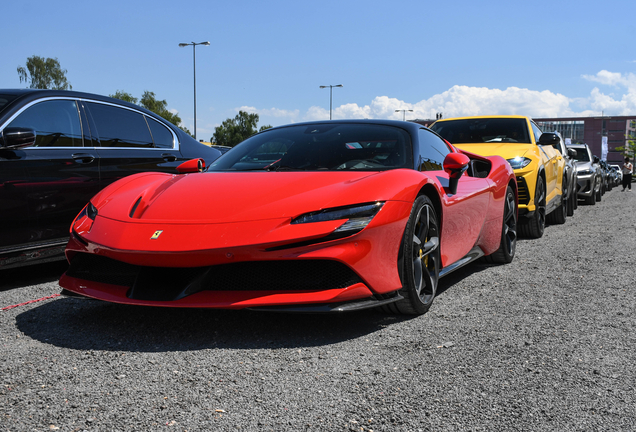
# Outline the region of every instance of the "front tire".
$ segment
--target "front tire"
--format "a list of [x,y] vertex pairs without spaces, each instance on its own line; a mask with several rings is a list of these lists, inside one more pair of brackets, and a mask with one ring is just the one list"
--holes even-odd
[[543,178],[539,176],[537,182],[535,193],[535,214],[529,219],[523,221],[519,226],[521,234],[525,237],[530,238],[538,238],[542,237],[545,227],[546,213],[546,193]]
[[403,288],[398,292],[405,298],[389,305],[392,312],[413,315],[423,314],[428,311],[434,300],[438,284],[441,258],[440,254],[439,237],[440,232],[437,215],[432,202],[428,197],[423,195],[418,197],[415,201],[405,230],[401,246],[401,269],[400,274]]
[[499,249],[492,254],[484,257],[484,261],[491,263],[509,263],[513,260],[516,248],[517,234],[517,209],[515,195],[513,189],[508,185],[504,206],[501,241]]

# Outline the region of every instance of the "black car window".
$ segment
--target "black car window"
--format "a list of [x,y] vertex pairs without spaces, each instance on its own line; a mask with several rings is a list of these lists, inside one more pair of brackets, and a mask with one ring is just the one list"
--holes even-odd
[[404,130],[393,126],[350,123],[321,123],[310,125],[301,125],[268,130],[249,138],[221,157],[210,166],[211,171],[227,170],[238,171],[260,170],[275,171],[293,170],[298,171],[346,170],[377,171],[400,168],[413,168],[411,136]]
[[538,144],[540,137],[542,134],[543,133],[539,127],[533,122],[531,122],[531,125],[533,133],[535,138],[535,142]]
[[82,132],[77,105],[74,100],[50,100],[37,103],[27,109],[16,117],[7,127],[20,127],[32,129],[36,131],[36,139],[34,147],[79,147],[83,146],[82,137]]
[[152,137],[144,116],[140,113],[130,110],[109,105],[94,103],[88,103],[92,117],[97,128],[97,131],[102,147],[144,147],[153,148],[153,143]]
[[174,141],[172,133],[164,126],[155,120],[147,116],[146,117],[147,123],[150,128],[155,147],[160,148],[170,148],[170,149],[174,147]]
[[446,143],[436,135],[425,129],[419,129],[419,171],[443,170],[443,162],[447,154],[451,152]]
[[531,143],[528,131],[526,120],[522,118],[470,118],[444,121],[436,122],[430,128],[452,144],[489,143]]

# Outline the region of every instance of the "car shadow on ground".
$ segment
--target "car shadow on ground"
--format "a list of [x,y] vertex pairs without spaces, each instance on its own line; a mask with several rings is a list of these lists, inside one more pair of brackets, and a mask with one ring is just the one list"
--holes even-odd
[[[16,327],[27,336],[46,344],[78,350],[97,350],[139,352],[187,351],[212,348],[221,349],[268,349],[324,346],[368,335],[392,325],[414,319],[427,320],[428,315],[414,316],[394,315],[377,310],[324,314],[302,314],[229,310],[145,307],[115,304],[95,300],[60,297],[30,309],[16,316]],[[453,285],[472,274],[486,269],[490,265],[477,262],[459,269],[440,280],[437,295],[441,295]]]
[[230,310],[140,307],[114,304],[98,301],[61,297],[55,300],[42,304],[16,316],[16,327],[27,336],[47,344],[78,350],[101,350],[143,352],[183,351],[213,348],[220,349],[266,349],[321,346],[337,343],[370,334],[393,324],[412,319],[426,319],[426,315],[420,317],[391,315],[374,310],[323,315],[319,314],[299,314]]

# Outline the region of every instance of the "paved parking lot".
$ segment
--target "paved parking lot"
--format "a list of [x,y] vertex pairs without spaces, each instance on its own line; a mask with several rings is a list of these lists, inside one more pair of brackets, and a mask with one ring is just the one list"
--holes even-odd
[[[51,430],[69,431],[96,430],[367,430],[384,431],[537,430],[635,430],[636,336],[636,194],[613,189],[595,206],[582,206],[561,226],[548,226],[542,239],[520,241],[514,262],[505,266],[474,264],[456,272],[441,281],[441,291],[429,313],[419,317],[396,317],[371,311],[330,316],[271,314],[250,312],[140,308],[59,297],[0,311],[0,430],[16,431]],[[58,294],[57,278],[64,265],[46,265],[0,272],[0,308]]]

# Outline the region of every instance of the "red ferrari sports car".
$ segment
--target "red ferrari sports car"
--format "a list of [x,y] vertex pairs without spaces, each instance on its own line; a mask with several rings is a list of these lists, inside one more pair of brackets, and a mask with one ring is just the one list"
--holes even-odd
[[177,175],[161,173],[136,174],[117,181],[96,195],[73,222],[66,254],[70,267],[60,280],[63,293],[128,304],[173,307],[238,308],[318,312],[353,310],[381,306],[394,313],[417,314],[427,312],[435,296],[439,277],[482,256],[493,262],[511,262],[515,253],[517,217],[517,185],[511,166],[500,156],[483,157],[458,150],[430,130],[416,123],[378,120],[347,120],[296,124],[268,129],[242,142],[204,169],[201,159],[183,163]]

